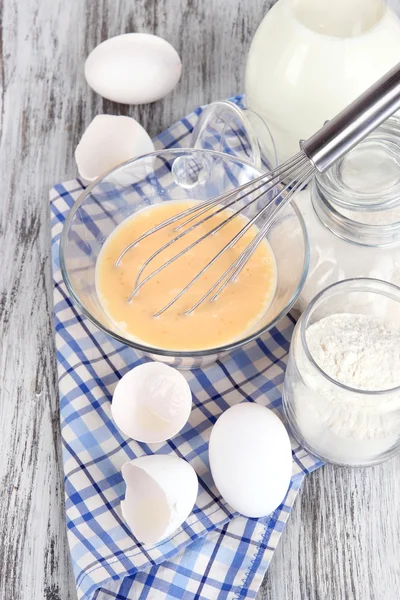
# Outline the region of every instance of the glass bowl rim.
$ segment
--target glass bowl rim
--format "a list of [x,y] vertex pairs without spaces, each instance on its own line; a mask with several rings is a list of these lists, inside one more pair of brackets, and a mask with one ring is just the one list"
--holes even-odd
[[174,148],[168,149],[164,148],[129,160],[107,171],[85,188],[71,208],[63,226],[60,241],[59,252],[61,273],[68,292],[75,303],[86,317],[99,329],[119,342],[147,355],[154,355],[179,359],[192,358],[205,358],[211,355],[231,352],[260,337],[278,323],[292,309],[302,290],[308,274],[310,259],[310,250],[308,236],[304,220],[295,203],[290,204],[300,224],[304,242],[304,257],[301,276],[296,288],[289,301],[273,320],[261,329],[244,338],[238,339],[224,345],[201,350],[164,350],[160,348],[144,345],[134,340],[128,339],[109,329],[97,320],[82,303],[74,290],[69,278],[65,260],[65,255],[64,251],[70,226],[77,211],[98,184],[104,181],[108,176],[121,170],[131,164],[147,158],[168,154],[188,153],[193,154],[208,154],[224,160],[247,166],[259,175],[263,173],[252,162],[220,152],[206,149],[182,148]]
[[328,292],[335,288],[351,283],[359,283],[359,287],[349,292],[366,291],[378,295],[382,295],[394,299],[400,303],[400,299],[392,298],[389,293],[382,291],[372,290],[362,286],[369,283],[382,284],[400,293],[400,287],[390,282],[376,278],[362,277],[355,277],[338,281],[326,287],[321,291],[311,300],[300,318],[300,336],[302,345],[305,353],[312,366],[326,379],[337,387],[349,392],[366,396],[380,396],[392,394],[396,392],[400,392],[400,385],[390,388],[382,390],[365,390],[351,387],[341,383],[330,376],[319,366],[313,357],[309,349],[306,337],[306,326],[310,317],[311,312],[318,302]]

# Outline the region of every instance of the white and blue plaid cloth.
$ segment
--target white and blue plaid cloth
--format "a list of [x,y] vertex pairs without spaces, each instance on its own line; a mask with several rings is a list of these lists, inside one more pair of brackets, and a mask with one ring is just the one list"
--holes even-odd
[[[124,374],[142,361],[131,348],[124,346],[100,331],[73,305],[62,279],[59,262],[59,245],[62,228],[69,211],[84,188],[78,179],[55,186],[51,193],[52,245],[54,283],[54,307],[60,401],[68,537],[79,598],[102,600],[148,599],[213,600],[254,598],[276,547],[305,474],[321,464],[302,449],[293,445],[293,474],[289,491],[283,504],[270,517],[251,519],[236,515],[221,498],[212,480],[208,460],[208,441],[211,429],[220,414],[230,406],[242,401],[257,402],[279,412],[281,408],[281,391],[291,335],[294,324],[290,316],[283,318],[278,327],[246,349],[204,370],[195,370],[185,373],[193,394],[193,408],[189,422],[178,436],[167,442],[150,446],[132,441],[119,431],[111,418],[110,406],[114,387]],[[121,515],[120,504],[126,489],[120,470],[125,462],[139,456],[156,452],[176,455],[190,462],[199,476],[199,494],[195,508],[184,524],[171,538],[154,546],[143,546],[134,538]],[[190,145],[190,134],[201,108],[157,136],[156,148],[184,147]]]

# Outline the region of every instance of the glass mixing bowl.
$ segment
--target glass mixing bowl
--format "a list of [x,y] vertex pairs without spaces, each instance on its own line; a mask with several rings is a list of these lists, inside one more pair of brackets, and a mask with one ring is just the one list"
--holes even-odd
[[[249,181],[260,175],[259,171],[249,163],[222,153],[206,150],[184,149],[172,149],[159,151],[128,162],[114,169],[96,181],[86,189],[71,210],[63,229],[60,248],[60,263],[64,280],[71,296],[83,313],[99,328],[119,341],[130,346],[140,353],[180,368],[190,368],[203,367],[224,355],[251,342],[274,326],[293,306],[305,281],[309,260],[309,250],[305,225],[297,209],[289,205],[270,229],[267,238],[275,256],[277,267],[277,289],[273,300],[267,311],[257,324],[241,338],[220,347],[195,351],[171,351],[148,346],[126,338],[105,313],[97,296],[95,282],[96,261],[102,247],[107,238],[121,222],[135,213],[151,205],[162,202],[188,200],[206,201]],[[269,200],[265,197],[244,210],[244,214],[250,218]]]

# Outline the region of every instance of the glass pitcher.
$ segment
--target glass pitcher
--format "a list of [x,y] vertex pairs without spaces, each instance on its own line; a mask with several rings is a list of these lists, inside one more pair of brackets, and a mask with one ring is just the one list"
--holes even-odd
[[384,0],[291,0],[279,0],[266,15],[255,34],[248,56],[245,79],[245,89],[249,107],[267,122],[276,145],[279,164],[297,152],[300,139],[306,139],[382,75],[398,62],[400,54],[400,21],[394,12]]

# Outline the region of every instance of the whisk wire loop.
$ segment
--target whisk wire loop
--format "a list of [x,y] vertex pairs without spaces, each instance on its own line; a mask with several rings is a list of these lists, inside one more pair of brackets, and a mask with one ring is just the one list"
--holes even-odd
[[[187,292],[202,276],[222,255],[229,248],[235,245],[243,236],[270,207],[272,202],[276,202],[277,198],[290,190],[291,184],[288,184],[281,189],[271,202],[264,206],[253,218],[249,220],[241,230],[210,260],[188,284],[167,304],[157,312],[153,316],[158,317],[169,308]],[[280,203],[274,210],[272,216],[268,218],[268,223],[270,227],[275,220],[276,214],[283,208]],[[196,308],[208,297],[209,293],[207,293],[191,308],[184,314],[190,314]],[[309,172],[314,171],[314,168],[310,165],[309,161],[305,161],[306,167],[300,173],[301,176]],[[260,199],[274,187],[263,191],[252,201],[255,202]],[[225,278],[225,277],[235,265],[235,262],[222,276],[221,281]],[[266,231],[260,238],[260,243],[265,235]],[[209,292],[215,290],[215,283]],[[253,252],[249,252],[249,259]],[[227,283],[234,278],[230,277]],[[243,253],[236,259],[239,260]],[[218,296],[221,293],[222,289],[218,292]],[[208,237],[209,233],[204,236]],[[221,282],[218,280],[217,284]],[[292,193],[289,192],[291,197]]]
[[[247,208],[259,200],[265,195],[269,194],[276,186],[276,175],[272,176],[270,172],[268,175],[261,177],[255,179],[225,195],[224,198],[231,197],[241,191],[246,192],[238,195],[233,201],[221,206],[220,203],[222,195],[218,197],[218,203],[220,207],[214,212],[197,222],[188,229],[174,237],[162,246],[147,259],[140,269],[136,279],[134,288],[128,299],[129,303],[142,286],[161,271],[188,251],[192,249],[209,236],[216,233],[240,214],[244,208]],[[241,200],[245,200],[249,195],[262,188],[267,184],[265,183],[273,182],[263,192],[247,203],[245,207],[240,208],[226,219],[167,261],[157,269],[156,269],[140,282],[141,276],[151,261],[163,251],[190,232],[213,217],[232,206]],[[286,169],[284,171],[287,177],[300,167],[305,161],[309,163],[304,154],[299,153],[292,161],[288,161]],[[231,247],[244,235],[251,225],[242,230],[240,237],[234,237],[225,249]],[[143,237],[130,244],[136,245]],[[252,185],[256,182],[260,183],[255,187]],[[214,207],[209,206],[204,212]]]
[[[214,295],[210,298],[210,302],[215,301],[228,284],[236,279],[256,249],[266,236],[269,230],[278,216],[278,211],[282,210],[283,206],[279,205],[269,217],[267,223],[261,228],[259,232],[249,245],[236,261],[237,263],[235,270],[226,280]],[[284,200],[285,206],[289,203],[293,195],[309,182],[314,172],[313,167],[306,172],[304,181],[294,185],[290,190]],[[185,315],[193,311],[191,308]]]
[[[187,216],[194,215],[193,219],[197,218],[199,212],[203,213],[240,192],[245,190],[260,182],[260,187],[273,180],[281,176],[281,167],[278,167],[267,174],[262,174],[254,179],[243,184],[227,193],[223,193],[216,197],[204,202],[200,202],[194,206],[187,209],[163,221],[150,229],[130,243],[119,256],[116,261],[115,266],[118,267],[125,255],[141,241],[160,230],[178,221]],[[304,157],[304,153],[300,152],[295,155],[286,163],[287,167],[291,166]],[[186,224],[186,221],[176,228],[177,231]]]
[[[210,302],[215,301],[228,284],[233,281],[237,277],[268,232],[270,228],[274,223],[278,213],[281,209],[281,203],[273,211],[257,234],[244,250],[221,276],[213,286],[189,309],[184,313],[187,315],[191,314],[201,304],[222,284],[220,288],[209,298]],[[308,166],[304,171],[307,181],[296,184],[290,189],[288,185],[280,191],[278,195],[288,192],[286,198],[284,199],[285,205],[289,202],[292,196],[304,185],[308,182],[314,171],[312,167]],[[270,203],[260,211],[260,212],[255,218],[256,221],[265,212],[270,208]],[[167,305],[156,314],[158,316],[167,309]],[[170,305],[180,297],[179,294],[168,304]],[[203,273],[211,265],[210,263],[204,269]],[[220,255],[227,249],[227,245],[221,252]]]

